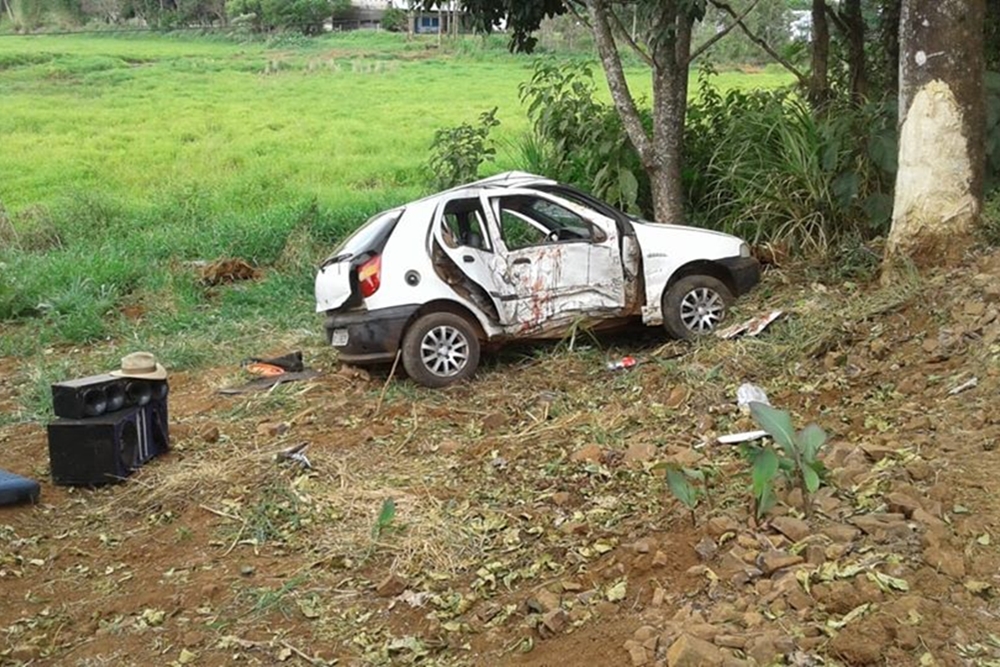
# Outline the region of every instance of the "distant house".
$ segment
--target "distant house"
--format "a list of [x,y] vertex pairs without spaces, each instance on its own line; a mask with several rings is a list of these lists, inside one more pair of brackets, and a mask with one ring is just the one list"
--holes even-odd
[[458,2],[454,0],[440,10],[428,11],[412,7],[410,2],[403,0],[352,0],[352,10],[335,27],[342,29],[365,28],[379,28],[383,16],[388,9],[397,8],[407,12],[410,32],[418,34],[436,34],[440,32],[451,32],[451,22],[453,15],[458,19],[458,32],[464,32],[463,13],[456,13]]

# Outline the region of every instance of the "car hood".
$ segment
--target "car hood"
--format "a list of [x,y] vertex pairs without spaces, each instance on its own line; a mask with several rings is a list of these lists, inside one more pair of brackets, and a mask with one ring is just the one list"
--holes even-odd
[[744,242],[741,238],[721,232],[689,226],[657,223],[642,220],[632,222],[638,242],[645,255],[667,252],[676,252],[679,248],[696,249],[704,259],[718,259],[740,255],[740,249]]
[[314,290],[316,305],[316,312],[323,312],[335,309],[344,304],[351,295],[350,275],[351,269],[351,263],[349,259],[345,261],[336,262],[323,266],[318,272],[315,279]]

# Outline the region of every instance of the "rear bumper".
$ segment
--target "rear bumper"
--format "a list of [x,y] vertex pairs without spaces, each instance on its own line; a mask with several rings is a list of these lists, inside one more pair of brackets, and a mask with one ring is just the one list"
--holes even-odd
[[326,332],[327,342],[332,344],[335,330],[347,330],[347,345],[335,346],[341,360],[355,364],[370,364],[393,361],[399,348],[405,326],[420,306],[414,304],[369,311],[334,312],[327,317],[324,324]]
[[759,283],[761,274],[759,261],[752,257],[730,257],[718,261],[728,272],[731,278],[730,284],[736,297],[746,294]]

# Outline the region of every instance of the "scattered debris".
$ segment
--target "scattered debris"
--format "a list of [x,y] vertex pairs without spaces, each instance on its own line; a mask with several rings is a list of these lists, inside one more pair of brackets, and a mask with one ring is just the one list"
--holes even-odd
[[766,393],[763,389],[756,385],[748,383],[743,383],[736,391],[737,405],[744,414],[749,414],[750,408],[750,403],[755,402],[762,403],[766,405],[771,405]]
[[301,351],[293,351],[293,352],[273,358],[263,358],[251,357],[243,362],[243,367],[250,372],[254,372],[263,375],[277,374],[281,372],[301,372],[305,370],[303,359],[303,355]]
[[627,370],[633,368],[638,365],[639,362],[632,356],[626,356],[618,360],[609,362],[607,363],[607,369],[611,371],[620,370]]
[[716,335],[723,339],[732,339],[742,334],[748,337],[755,337],[765,330],[768,326],[784,314],[784,310],[773,310],[767,313],[730,326],[720,330],[716,331]]
[[222,388],[218,392],[225,395],[243,394],[268,389],[282,383],[312,379],[318,377],[321,373],[308,369],[301,372],[293,373],[286,372],[278,375],[261,377],[239,386]]
[[304,442],[294,446],[280,451],[275,454],[275,460],[280,462],[287,460],[294,461],[306,469],[312,469],[312,465],[304,453],[309,446],[309,443]]
[[755,430],[753,431],[749,431],[725,435],[717,437],[717,442],[721,444],[736,444],[753,441],[768,436],[768,432],[761,430]]
[[969,389],[975,388],[978,384],[978,377],[974,377],[969,380],[955,387],[948,392],[949,396],[953,396],[958,394]]

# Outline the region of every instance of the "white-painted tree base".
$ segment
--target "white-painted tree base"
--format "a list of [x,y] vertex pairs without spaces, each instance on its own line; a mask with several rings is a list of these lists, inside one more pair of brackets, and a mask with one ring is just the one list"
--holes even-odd
[[934,80],[922,87],[914,97],[900,132],[899,164],[896,181],[892,227],[887,244],[888,255],[925,256],[954,246],[959,237],[969,235],[979,215],[979,204],[971,189],[973,173],[961,107],[947,84],[939,80]]

